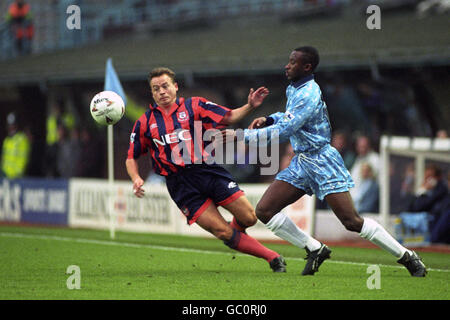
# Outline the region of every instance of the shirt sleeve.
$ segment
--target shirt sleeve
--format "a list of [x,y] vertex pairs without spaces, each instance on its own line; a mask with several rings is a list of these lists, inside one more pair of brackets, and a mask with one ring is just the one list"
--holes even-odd
[[267,117],[267,123],[270,125],[277,123],[284,115],[285,114],[281,112],[277,112],[272,114]]
[[[315,101],[314,98],[308,97],[301,97],[296,99],[295,106],[291,110],[284,113],[279,113],[275,114],[279,119],[277,122],[270,126],[260,129],[244,129],[244,139],[247,144],[251,142],[257,142],[264,145],[269,143],[276,137],[282,142],[286,141],[298,130],[312,117],[321,111],[317,104],[320,100]],[[278,114],[283,114],[280,118]]]
[[148,153],[148,148],[147,139],[143,136],[146,129],[146,124],[142,122],[142,117],[136,121],[130,136],[130,141],[128,150],[127,159],[138,159],[142,155]]
[[222,124],[222,121],[229,112],[231,112],[231,109],[217,104],[207,100],[203,98],[197,98],[198,111],[204,127],[206,129],[217,128],[217,129],[226,127],[226,125]]

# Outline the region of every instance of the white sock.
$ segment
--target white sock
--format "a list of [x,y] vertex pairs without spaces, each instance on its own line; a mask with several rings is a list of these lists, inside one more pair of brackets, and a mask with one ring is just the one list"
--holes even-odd
[[271,218],[271,219],[266,225],[266,227],[276,234],[279,237],[289,242],[298,247],[303,248],[307,247],[310,251],[314,251],[320,248],[321,243],[313,238],[303,231],[288,217],[284,214],[280,212]]
[[380,247],[384,249],[398,258],[401,258],[407,250],[411,255],[413,253],[404,247],[396,240],[379,224],[375,220],[368,218],[364,218],[364,223],[360,235],[363,238],[370,241]]

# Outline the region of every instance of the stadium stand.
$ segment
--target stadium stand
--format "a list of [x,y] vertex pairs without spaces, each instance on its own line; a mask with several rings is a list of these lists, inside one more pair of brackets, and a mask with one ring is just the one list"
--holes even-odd
[[[100,11],[103,15],[90,18],[96,7],[83,5],[82,31],[78,40],[70,44],[71,35],[64,25],[66,14],[50,19],[45,16],[49,10],[56,11],[47,4],[42,11],[42,19],[36,14],[36,42],[33,49],[36,54],[29,57],[1,62],[0,82],[35,82],[43,78],[49,81],[67,78],[80,79],[100,79],[103,75],[103,63],[108,56],[112,56],[118,71],[126,77],[135,79],[143,76],[150,65],[171,64],[176,70],[190,70],[199,73],[270,71],[278,70],[284,64],[286,52],[301,39],[320,48],[322,57],[321,68],[363,67],[373,64],[415,65],[426,64],[444,65],[449,61],[448,18],[445,14],[418,20],[413,10],[400,14],[383,14],[381,30],[375,31],[366,29],[366,15],[349,13],[355,10],[350,5],[342,14],[324,19],[302,19],[286,22],[282,13],[288,1],[274,1],[281,6],[274,14],[263,14],[266,1],[250,1],[245,11],[242,6],[243,1],[227,1],[227,9],[203,10],[182,6],[185,1],[176,4],[163,15],[153,8],[124,10],[121,6],[108,5],[108,9]],[[183,30],[155,27],[159,23],[156,17],[167,17],[180,23]],[[183,17],[194,17],[201,20],[204,28],[191,30],[183,24]],[[63,6],[60,1],[58,12],[65,12]],[[199,10],[207,16],[200,19],[198,15]],[[39,12],[38,0],[33,10]],[[138,3],[125,0],[124,4]],[[199,1],[186,1],[192,5]],[[140,23],[144,18],[150,22]],[[214,20],[214,25],[205,21]],[[146,12],[153,14],[148,18]],[[79,56],[85,57],[81,62]]]
[[[377,143],[382,132],[387,134],[432,136],[450,121],[446,108],[449,96],[447,90],[450,53],[448,14],[418,17],[412,1],[393,1],[377,2],[383,10],[385,3],[398,5],[399,10],[382,11],[382,30],[368,30],[366,26],[367,14],[361,9],[368,5],[366,1],[329,1],[257,0],[207,1],[140,1],[136,0],[81,2],[81,30],[66,30],[67,5],[80,3],[76,1],[37,0],[32,2],[36,30],[32,55],[14,58],[6,54],[7,40],[4,25],[0,28],[0,95],[1,115],[16,108],[24,112],[37,103],[23,98],[23,93],[32,91],[40,106],[60,102],[70,105],[82,120],[89,117],[84,107],[94,92],[102,88],[106,58],[111,57],[127,92],[145,106],[149,99],[145,81],[148,71],[155,66],[166,65],[175,70],[186,94],[203,94],[227,105],[236,105],[244,99],[247,87],[263,83],[271,88],[267,103],[255,116],[267,114],[276,106],[280,107],[284,98],[285,80],[282,73],[289,51],[301,44],[309,44],[318,47],[321,53],[318,75],[328,105],[334,128],[350,131],[353,136],[359,131],[367,131]],[[45,136],[45,112],[33,111],[34,134],[38,137]],[[126,133],[130,124],[126,119],[116,127],[121,130],[118,153],[127,147]],[[171,22],[170,27],[162,25],[168,18]],[[0,9],[6,8],[8,2],[2,1]],[[396,121],[400,117],[406,117],[406,121]],[[123,172],[118,174],[118,178],[125,177]]]

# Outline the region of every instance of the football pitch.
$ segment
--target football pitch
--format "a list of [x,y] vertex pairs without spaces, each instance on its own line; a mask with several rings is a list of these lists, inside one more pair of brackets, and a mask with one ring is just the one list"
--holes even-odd
[[[345,299],[380,300],[415,299],[449,300],[450,254],[418,251],[429,270],[426,278],[414,278],[387,253],[378,249],[332,247],[331,259],[326,261],[314,276],[300,276],[304,266],[304,251],[287,244],[266,244],[286,257],[288,273],[274,274],[266,261],[234,252],[216,239],[154,234],[117,232],[115,240],[110,240],[108,231],[80,229],[4,226],[0,227],[0,300],[66,299],[85,300],[101,299],[174,300],[326,300]],[[378,276],[376,283],[373,276]],[[73,288],[78,283],[79,289]]]

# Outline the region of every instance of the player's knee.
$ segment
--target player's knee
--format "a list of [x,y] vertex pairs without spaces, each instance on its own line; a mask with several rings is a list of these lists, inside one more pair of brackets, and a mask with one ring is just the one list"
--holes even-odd
[[256,216],[259,220],[265,224],[270,221],[270,220],[273,215],[272,211],[266,207],[262,205],[258,204],[255,210]]
[[357,232],[361,232],[363,221],[360,217],[357,216],[355,217],[343,219],[341,221],[344,226],[348,231]]
[[220,227],[213,229],[211,232],[215,237],[223,241],[227,241],[230,240],[233,234],[233,230],[229,227]]
[[257,220],[257,218],[254,210],[252,209],[250,210],[249,210],[245,216],[240,218],[239,221],[240,224],[245,226],[246,227],[250,227],[256,224]]

